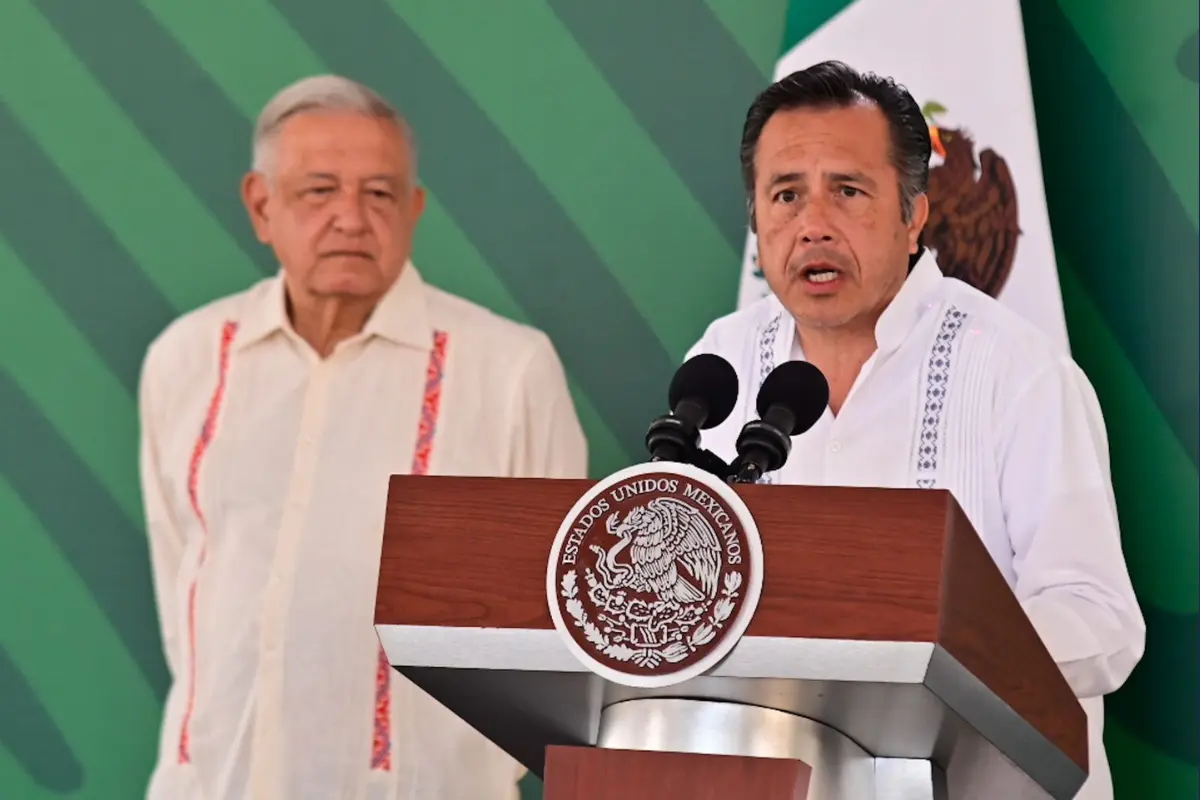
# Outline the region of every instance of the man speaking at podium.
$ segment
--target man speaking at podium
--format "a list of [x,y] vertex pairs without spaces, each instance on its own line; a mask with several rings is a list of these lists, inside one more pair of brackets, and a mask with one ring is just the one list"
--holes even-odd
[[222,298],[175,321],[149,348],[141,382],[142,479],[160,620],[172,682],[165,709],[158,760],[147,794],[154,800],[283,800],[293,798],[515,800],[520,767],[509,757],[389,667],[372,626],[388,476],[409,473],[488,476],[585,477],[586,445],[556,352],[544,333],[512,322],[426,284],[408,258],[425,197],[417,182],[415,142],[402,118],[376,94],[352,81],[324,75],[286,87],[263,110],[254,134],[254,167],[243,183],[243,196],[257,235],[274,249],[282,271],[239,294]]
[[784,468],[763,477],[767,483],[947,489],[961,505],[1082,704],[1089,718],[1090,776],[1077,798],[1100,800],[1114,794],[1102,741],[1104,696],[1120,687],[1143,654],[1145,627],[1124,562],[1110,477],[1105,428],[1093,389],[1081,370],[1036,328],[990,297],[940,273],[935,257],[918,243],[930,209],[926,193],[931,145],[927,124],[910,93],[890,81],[830,61],[790,75],[765,90],[748,110],[740,153],[751,224],[758,237],[759,263],[772,293],[753,305],[715,321],[687,356],[713,352],[736,366],[740,387],[738,406],[726,421],[704,434],[704,444],[724,460],[733,460],[739,430],[757,416],[754,399],[765,377],[783,361],[805,360],[819,368],[829,381],[829,407],[811,430],[795,438]]

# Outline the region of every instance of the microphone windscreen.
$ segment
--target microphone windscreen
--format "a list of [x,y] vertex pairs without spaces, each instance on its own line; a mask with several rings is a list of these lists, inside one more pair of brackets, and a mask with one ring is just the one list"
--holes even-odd
[[738,380],[736,372],[729,362],[715,354],[705,353],[694,356],[678,368],[669,387],[669,409],[674,410],[682,400],[687,399],[700,402],[706,406],[708,412],[702,430],[717,426],[727,418],[735,406],[738,394]]
[[809,430],[821,417],[829,403],[829,388],[826,378],[818,368],[809,362],[796,360],[785,362],[776,367],[765,379],[758,393],[756,407],[760,417],[764,416],[772,405],[782,405],[790,411],[795,421],[793,430],[786,432],[791,437]]

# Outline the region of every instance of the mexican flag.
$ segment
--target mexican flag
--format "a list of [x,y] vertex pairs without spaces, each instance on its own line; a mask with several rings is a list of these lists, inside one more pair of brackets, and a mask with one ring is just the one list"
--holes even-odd
[[[922,241],[936,252],[943,274],[964,280],[1013,308],[1067,347],[1068,340],[1044,190],[1019,0],[989,0],[985,2],[947,2],[943,0],[858,0],[845,4],[791,0],[783,49],[775,70],[775,79],[825,60],[841,60],[858,70],[892,77],[907,88],[925,112],[935,144],[930,177],[931,215]],[[768,290],[757,266],[757,245],[752,233],[746,244],[738,301],[739,308],[764,296]]]

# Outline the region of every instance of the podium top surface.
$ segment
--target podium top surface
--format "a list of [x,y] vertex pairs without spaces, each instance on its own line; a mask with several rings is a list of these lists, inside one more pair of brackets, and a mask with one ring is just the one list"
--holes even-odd
[[[753,485],[735,487],[757,521],[764,550],[763,592],[752,622],[734,651],[711,673],[661,693],[604,685],[605,703],[641,696],[709,696],[768,704],[795,712],[838,715],[837,701],[853,686],[860,703],[871,696],[879,710],[943,704],[1028,772],[1058,775],[1063,785],[1080,781],[1087,768],[1087,731],[1085,714],[959,506],[946,491]],[[393,476],[390,486],[374,623],[392,664],[406,673],[440,683],[439,671],[483,670],[518,689],[522,673],[546,683],[549,675],[577,675],[595,691],[600,681],[569,653],[553,626],[546,597],[547,562],[558,525],[593,481]],[[876,723],[861,734],[879,755],[934,758],[937,741],[921,743]],[[782,697],[802,684],[818,694],[804,697]],[[936,725],[925,735],[937,738]]]

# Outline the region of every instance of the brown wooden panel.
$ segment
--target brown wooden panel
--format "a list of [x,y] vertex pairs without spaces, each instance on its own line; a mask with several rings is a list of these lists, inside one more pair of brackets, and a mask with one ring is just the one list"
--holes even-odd
[[545,588],[549,553],[559,525],[579,497],[594,483],[586,480],[447,478],[427,476],[393,476],[390,482],[375,615],[376,624],[552,629]]
[[812,769],[803,762],[777,759],[600,749],[596,748],[553,746],[546,749],[544,800],[670,800],[677,798],[692,800],[728,800],[732,798],[753,798],[757,800],[806,800]]
[[[850,639],[934,641],[937,633],[945,503],[940,493],[876,489],[746,486],[737,488],[758,523],[764,547],[764,594],[747,635]],[[375,623],[441,626],[552,628],[545,593],[545,571],[556,530],[576,500],[593,484],[589,481],[394,476],[390,485]]]
[[1063,703],[1073,694],[1059,668],[1047,657],[1045,648],[1032,625],[1012,624],[1025,613],[958,504],[946,497],[946,555],[942,577],[942,626],[937,640],[948,653],[1083,768],[1088,769],[1086,715],[1079,703]]

